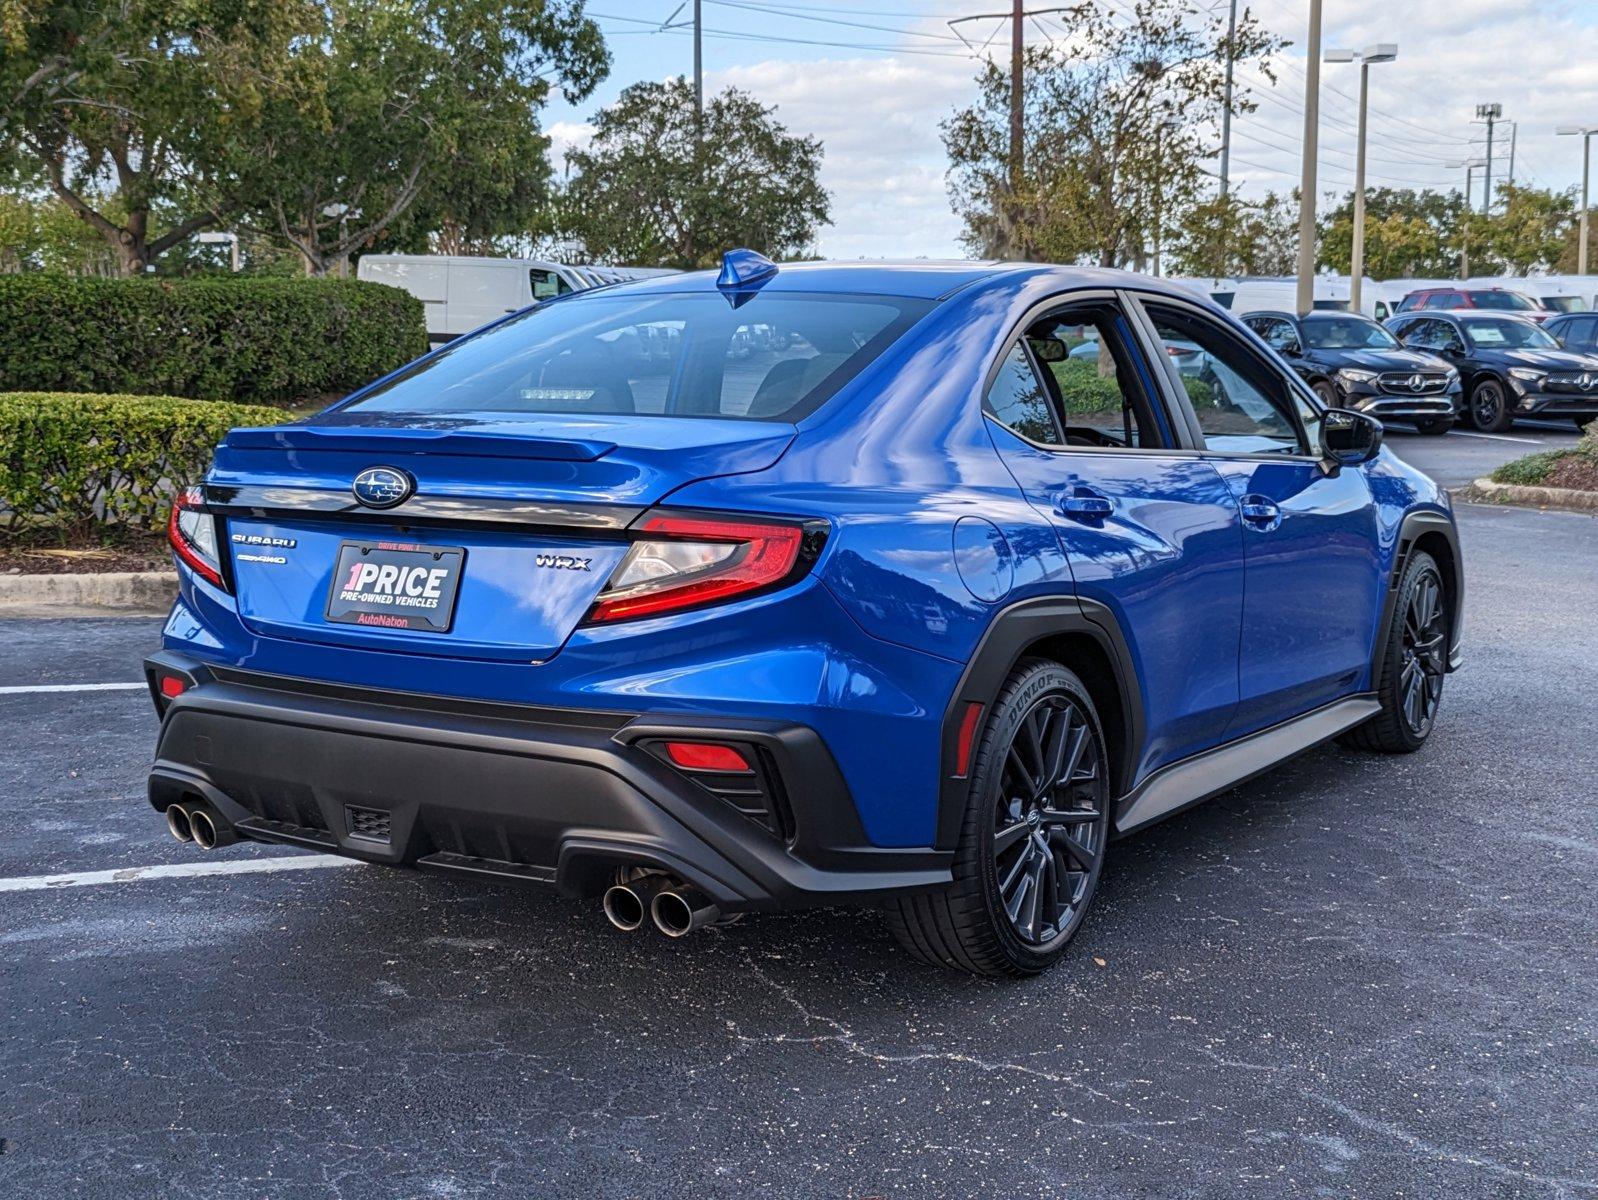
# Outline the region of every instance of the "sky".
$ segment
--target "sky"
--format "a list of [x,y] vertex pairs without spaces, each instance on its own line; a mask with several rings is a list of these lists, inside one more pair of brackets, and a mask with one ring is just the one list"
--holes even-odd
[[[832,223],[819,234],[817,250],[829,258],[964,256],[944,180],[947,164],[938,125],[973,99],[979,60],[947,23],[954,16],[1001,12],[1010,6],[995,0],[702,0],[706,94],[734,85],[757,96],[791,132],[817,136],[825,146],[822,182],[832,196]],[[1326,0],[1322,47],[1361,48],[1379,42],[1397,42],[1398,60],[1371,66],[1368,185],[1462,189],[1465,160],[1485,157],[1486,126],[1474,122],[1478,103],[1501,103],[1505,122],[1514,122],[1514,182],[1563,189],[1580,185],[1581,138],[1554,134],[1556,125],[1598,125],[1598,0]],[[1237,72],[1258,110],[1233,121],[1232,186],[1246,196],[1293,189],[1299,181],[1308,0],[1241,0],[1269,29],[1293,43],[1278,56],[1275,85],[1250,66]],[[590,98],[573,107],[556,94],[544,117],[559,165],[564,149],[587,139],[591,115],[632,82],[692,74],[691,30],[661,26],[691,19],[693,0],[587,0],[586,9],[604,31],[614,59],[610,76]],[[1359,67],[1348,63],[1323,66],[1318,191],[1345,193],[1352,188]],[[1008,22],[988,18],[959,25],[966,39],[1008,61]],[[1026,24],[1029,44],[1069,35],[1055,17],[1044,14]],[[1494,135],[1494,180],[1510,173],[1509,126],[1500,123]],[[1189,0],[1199,10],[1225,5],[1226,0]],[[1132,0],[1095,0],[1126,13]],[[1479,206],[1483,193],[1482,171],[1476,170],[1474,198]],[[1047,0],[1029,0],[1029,8],[1051,7]]]

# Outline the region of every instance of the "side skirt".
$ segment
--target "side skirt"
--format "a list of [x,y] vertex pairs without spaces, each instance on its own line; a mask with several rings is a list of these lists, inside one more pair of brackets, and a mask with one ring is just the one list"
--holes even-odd
[[1380,711],[1380,703],[1369,694],[1339,700],[1291,720],[1170,765],[1150,775],[1119,802],[1115,829],[1118,836],[1133,832],[1231,788],[1274,767],[1297,754],[1352,728]]

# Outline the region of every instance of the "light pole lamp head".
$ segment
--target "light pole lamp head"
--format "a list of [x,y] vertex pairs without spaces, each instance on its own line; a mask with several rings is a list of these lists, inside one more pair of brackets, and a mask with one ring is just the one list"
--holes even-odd
[[1346,63],[1354,61],[1357,57],[1356,52],[1350,49],[1330,49],[1325,52],[1323,61],[1330,63]]
[[1502,103],[1487,103],[1478,105],[1476,109],[1476,117],[1481,120],[1496,120],[1502,117]]
[[1598,127],[1576,126],[1558,126],[1555,131],[1557,135],[1580,136],[1586,136],[1598,131]]
[[1365,47],[1360,53],[1361,60],[1366,63],[1389,62],[1397,59],[1398,49],[1396,43],[1380,43]]

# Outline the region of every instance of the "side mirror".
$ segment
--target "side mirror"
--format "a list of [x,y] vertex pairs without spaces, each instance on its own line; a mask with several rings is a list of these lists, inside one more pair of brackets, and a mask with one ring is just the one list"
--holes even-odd
[[1302,347],[1298,341],[1290,341],[1283,346],[1283,353],[1288,356],[1293,357],[1298,357],[1302,355],[1303,351]]
[[1062,340],[1052,337],[1044,338],[1030,338],[1029,341],[1039,360],[1046,363],[1062,362],[1067,360],[1068,352],[1066,345]]
[[1354,466],[1370,461],[1379,453],[1383,438],[1383,427],[1379,421],[1363,413],[1347,409],[1330,409],[1323,414],[1321,425],[1321,453],[1327,461],[1338,466]]

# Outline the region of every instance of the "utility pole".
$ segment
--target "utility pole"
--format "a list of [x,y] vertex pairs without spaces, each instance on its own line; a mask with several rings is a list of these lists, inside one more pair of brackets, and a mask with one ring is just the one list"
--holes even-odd
[[1511,136],[1508,176],[1508,184],[1513,188],[1515,181],[1516,146],[1518,139],[1518,121],[1510,122]]
[[1317,160],[1318,148],[1318,105],[1321,53],[1322,0],[1310,0],[1306,68],[1306,82],[1302,160],[1297,291],[1297,312],[1304,314],[1312,311],[1315,264]]
[[1464,168],[1466,172],[1465,190],[1461,224],[1461,252],[1460,275],[1461,280],[1469,278],[1468,237],[1469,229],[1469,220],[1473,190],[1473,171],[1486,165],[1486,159],[1472,159],[1448,164],[1452,168]]
[[1588,275],[1589,257],[1590,188],[1591,142],[1594,135],[1598,135],[1598,126],[1565,126],[1557,128],[1556,134],[1566,136],[1581,136],[1583,140],[1582,196],[1579,226],[1577,274]]
[[1234,44],[1236,24],[1237,0],[1231,0],[1229,14],[1226,50],[1226,58],[1220,165],[1220,197],[1225,200],[1229,191],[1229,170],[1231,135],[1231,124],[1234,84]]
[[973,53],[980,54],[980,48],[971,44],[957,28],[965,22],[996,19],[1009,21],[1011,25],[1011,49],[1007,168],[1008,188],[1012,213],[1015,198],[1019,193],[1024,175],[1024,21],[1027,17],[1069,11],[1067,6],[1025,9],[1025,0],[1013,0],[1009,13],[978,14],[951,19],[947,23]]
[[1487,216],[1490,212],[1492,201],[1492,180],[1493,138],[1495,122],[1502,118],[1502,105],[1498,103],[1478,104],[1476,111],[1478,121],[1485,121],[1487,128],[1485,160],[1485,187],[1482,213]]

